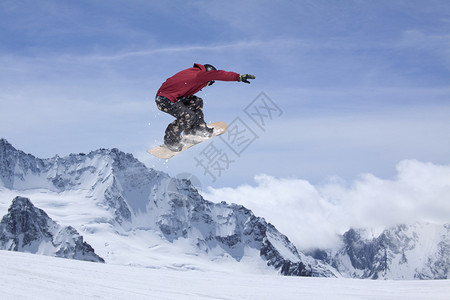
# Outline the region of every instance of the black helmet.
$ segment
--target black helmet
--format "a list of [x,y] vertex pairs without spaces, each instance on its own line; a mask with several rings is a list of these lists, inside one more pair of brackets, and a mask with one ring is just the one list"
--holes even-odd
[[209,64],[204,64],[204,66],[206,69],[206,71],[217,70],[215,67]]
[[[217,70],[215,67],[209,64],[204,64],[204,68],[205,66],[206,71]],[[207,86],[210,86],[216,82],[214,80],[210,80],[212,81],[207,82]]]

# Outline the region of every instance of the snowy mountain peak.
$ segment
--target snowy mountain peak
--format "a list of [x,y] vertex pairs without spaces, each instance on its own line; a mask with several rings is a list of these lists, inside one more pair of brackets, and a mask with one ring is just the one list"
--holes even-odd
[[[36,158],[33,156],[16,149],[9,143],[4,139],[0,139],[0,183],[7,187],[12,187],[15,180],[24,180],[23,172],[36,171],[37,166],[36,163]],[[16,172],[16,168],[21,170]]]
[[[9,209],[7,215],[3,217],[1,224],[4,225],[6,230],[12,234],[12,235],[23,239],[14,243],[14,249],[10,249],[16,251],[21,245],[25,245],[38,236],[46,237],[50,237],[50,234],[48,230],[49,224],[51,228],[54,225],[53,222],[49,222],[49,218],[47,214],[33,205],[28,198],[17,196],[13,201]],[[19,235],[23,234],[23,236]]]
[[325,251],[316,251],[315,257],[332,265],[342,274],[350,277],[378,279],[445,279],[449,278],[450,262],[450,225],[441,225],[421,223],[417,223],[409,225],[401,224],[384,230],[380,235],[374,237],[365,229],[351,229],[342,236],[342,246],[336,249]]
[[3,151],[4,152],[7,150],[17,151],[6,139],[2,138],[0,138],[0,155]]
[[[175,244],[183,240],[198,255],[205,255],[214,260],[229,257],[239,262],[249,253],[285,275],[300,275],[309,276],[313,274],[325,276],[315,260],[299,253],[288,239],[262,218],[257,217],[249,210],[241,206],[224,203],[213,203],[204,199],[187,179],[170,178],[167,174],[148,168],[132,156],[117,149],[99,149],[86,154],[74,154],[64,157],[55,156],[49,159],[40,159],[11,148],[0,157],[1,177],[0,185],[9,190],[29,192],[35,190],[41,192],[46,191],[60,195],[76,195],[77,211],[82,210],[78,215],[86,221],[78,222],[78,229],[93,234],[88,237],[95,242],[96,238],[95,233],[100,227],[102,231],[110,230],[111,234],[131,235],[138,231],[155,232],[168,242]],[[114,255],[109,249],[109,240],[96,242],[103,256]],[[47,228],[41,224],[32,234],[47,239],[51,238]],[[48,207],[60,215],[62,211],[56,211],[62,204],[56,203]],[[48,223],[48,218],[33,218]],[[85,216],[95,210],[91,218]],[[64,205],[72,205],[72,200]]]
[[9,147],[7,146],[12,146],[6,139],[2,138],[0,138],[0,151],[4,148]]
[[61,257],[99,262],[104,262],[104,260],[95,254],[94,250],[90,245],[83,241],[83,239],[73,227],[63,227],[55,222],[42,210],[34,206],[28,198],[17,196],[13,201],[7,213],[2,219],[0,223],[0,249],[15,251],[28,252]]
[[15,210],[22,211],[28,211],[35,212],[35,210],[29,208],[34,208],[33,204],[31,202],[28,198],[18,196],[13,199],[11,206],[8,211],[10,212]]
[[101,149],[85,154],[71,154],[65,157],[56,156],[49,159],[40,159],[16,149],[2,138],[2,145],[0,149],[0,185],[13,190],[45,189],[59,193],[63,192],[80,190],[89,191],[91,197],[96,199],[98,205],[104,205],[110,210],[112,219],[119,223],[131,220],[133,207],[129,207],[125,202],[122,193],[128,194],[137,192],[132,190],[154,175],[155,171],[148,169],[130,154],[126,154],[116,149]]
[[[177,255],[208,257],[211,261],[224,260],[262,262],[284,275],[317,276],[345,276],[363,278],[415,279],[447,278],[450,267],[450,226],[412,225],[400,225],[386,230],[376,237],[366,230],[351,229],[342,236],[342,244],[331,250],[318,250],[311,256],[302,253],[276,228],[241,205],[211,202],[204,199],[188,180],[172,178],[167,174],[147,167],[132,156],[117,149],[100,149],[84,154],[72,154],[65,157],[56,156],[49,159],[40,159],[16,149],[5,140],[0,139],[0,193],[25,195],[43,208],[67,227],[61,227],[43,211],[34,207],[29,199],[21,197],[15,198],[1,225],[1,246],[7,249],[51,253],[69,257],[83,244],[77,231],[84,232],[86,238],[107,261],[131,261],[137,265],[148,260],[148,249],[176,249]],[[131,251],[144,260],[133,261]],[[3,203],[0,196],[0,205],[6,209],[8,204]],[[117,243],[124,246],[122,252],[118,250]],[[45,199],[44,195],[52,195],[52,200]],[[65,249],[62,244],[75,245]]]
[[25,152],[18,150],[5,139],[4,138],[0,138],[0,159],[2,160],[6,158],[8,156],[12,156],[16,157],[21,156],[25,156],[34,157],[33,155],[29,154],[25,154]]

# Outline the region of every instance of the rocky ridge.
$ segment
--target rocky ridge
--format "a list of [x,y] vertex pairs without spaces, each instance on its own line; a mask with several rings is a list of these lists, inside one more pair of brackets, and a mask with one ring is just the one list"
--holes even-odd
[[65,258],[75,259],[96,262],[104,262],[104,260],[96,254],[93,248],[87,243],[83,241],[83,237],[72,227],[65,227],[61,226],[54,221],[42,210],[34,206],[29,199],[17,196],[13,201],[7,213],[0,222],[0,249],[5,250],[34,253]]

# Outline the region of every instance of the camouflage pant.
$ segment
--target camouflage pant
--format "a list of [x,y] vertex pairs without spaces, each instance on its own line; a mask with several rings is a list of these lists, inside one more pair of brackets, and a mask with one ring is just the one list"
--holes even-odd
[[181,99],[175,103],[164,97],[160,96],[156,96],[155,102],[156,102],[158,109],[175,117],[177,119],[170,124],[169,124],[165,132],[164,142],[172,144],[180,141],[182,132],[188,129],[195,128],[202,128],[207,126],[204,120],[203,107],[203,102],[202,98],[192,95]]

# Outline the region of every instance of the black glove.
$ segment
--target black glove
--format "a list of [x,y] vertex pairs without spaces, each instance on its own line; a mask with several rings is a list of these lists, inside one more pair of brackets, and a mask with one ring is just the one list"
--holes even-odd
[[255,75],[248,74],[244,74],[239,76],[239,80],[240,82],[244,82],[249,84],[251,83],[247,80],[250,79],[254,79],[256,78]]

